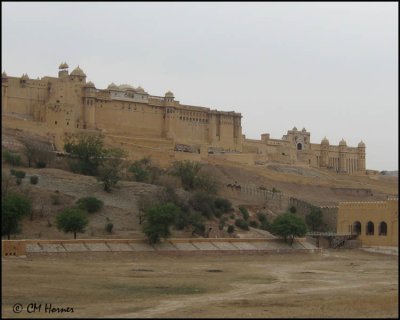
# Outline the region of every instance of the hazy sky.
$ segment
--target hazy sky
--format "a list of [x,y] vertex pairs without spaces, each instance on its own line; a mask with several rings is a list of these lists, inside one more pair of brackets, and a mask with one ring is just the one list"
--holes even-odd
[[98,88],[106,88],[110,83],[140,85],[150,94],[162,95],[170,89],[181,103],[201,106],[242,113],[242,128],[247,137],[260,139],[260,133],[270,133],[272,138],[279,138],[295,126],[300,130],[304,127],[311,132],[311,141],[318,144],[325,135],[335,146],[344,138],[349,146],[356,146],[361,139],[365,142],[367,149],[367,169],[398,170],[398,2],[374,3],[277,3],[260,2],[248,3],[159,3],[155,2],[145,3],[8,3],[2,2],[2,68],[11,76],[20,76],[26,72],[32,78],[57,75],[59,63],[66,61],[72,69],[79,65]]

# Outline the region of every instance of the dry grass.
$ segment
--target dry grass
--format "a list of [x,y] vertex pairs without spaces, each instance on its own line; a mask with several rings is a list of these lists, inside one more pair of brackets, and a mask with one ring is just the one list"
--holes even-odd
[[[345,251],[326,251],[320,254],[257,255],[189,256],[178,257],[146,253],[108,253],[39,255],[26,258],[3,258],[3,279],[2,317],[15,317],[11,306],[17,302],[25,306],[31,302],[42,303],[51,303],[55,306],[74,307],[74,313],[56,316],[92,317],[261,317],[398,317],[398,266],[396,257],[349,250]],[[24,311],[18,315],[24,317],[54,317],[54,314],[39,313],[29,314]]]

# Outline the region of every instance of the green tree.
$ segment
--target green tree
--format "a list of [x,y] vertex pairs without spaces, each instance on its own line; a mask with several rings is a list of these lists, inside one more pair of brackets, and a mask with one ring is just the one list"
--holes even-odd
[[126,152],[119,148],[115,148],[111,149],[103,150],[104,154],[104,157],[98,167],[96,178],[103,183],[104,190],[107,192],[111,192],[112,188],[114,188],[119,180],[122,178],[122,168],[124,161],[125,156],[126,158]]
[[70,208],[66,209],[56,217],[56,223],[58,229],[63,231],[66,233],[74,233],[74,239],[76,239],[76,233],[84,233],[85,229],[89,222],[88,216],[82,209],[78,208]]
[[159,205],[148,210],[145,215],[145,222],[143,227],[143,231],[146,235],[150,243],[159,243],[161,238],[167,238],[170,234],[170,229],[171,225],[175,222],[176,217],[180,212],[180,208],[172,203],[166,203],[168,204]]
[[276,235],[284,238],[286,243],[289,238],[291,246],[292,245],[295,237],[301,237],[305,235],[307,231],[307,227],[303,220],[299,217],[291,213],[286,213],[282,215],[275,218],[271,226],[271,232]]
[[6,151],[3,152],[3,157],[4,155],[5,162],[13,166],[20,166],[21,164],[21,156],[18,154],[11,152],[10,152],[6,150]]
[[225,213],[227,213],[231,211],[232,209],[232,203],[228,199],[222,198],[216,198],[214,204],[215,202],[215,207],[222,210]]
[[23,217],[29,215],[31,211],[31,201],[27,198],[21,195],[13,194],[9,194],[2,199],[2,235],[7,235],[7,239],[10,239],[10,234],[15,234],[20,232],[20,222]]
[[193,190],[195,187],[195,179],[201,168],[201,164],[198,162],[191,161],[185,160],[187,161],[179,161],[174,163],[172,167],[172,172],[171,170],[172,175],[179,177],[181,180],[182,185],[185,190]]
[[215,205],[215,200],[214,196],[206,193],[202,191],[198,192],[196,192],[189,200],[189,204],[191,205],[193,209],[199,211],[202,215],[208,219],[211,219],[215,213],[216,210]]
[[241,212],[244,220],[247,221],[249,217],[249,213],[247,209],[243,206],[239,206],[239,209]]
[[103,137],[99,135],[95,135],[86,133],[79,133],[71,136],[67,137],[64,146],[64,150],[68,153],[74,158],[70,160],[70,166],[72,171],[83,174],[88,175],[96,176],[98,173],[98,168],[105,154],[105,150],[104,146]]
[[310,213],[305,216],[305,220],[308,227],[313,231],[321,231],[321,230],[323,226],[323,220],[322,211],[319,209],[313,208]]

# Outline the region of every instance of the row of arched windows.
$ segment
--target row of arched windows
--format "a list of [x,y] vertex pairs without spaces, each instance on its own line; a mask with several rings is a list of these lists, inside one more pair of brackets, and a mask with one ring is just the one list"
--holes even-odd
[[[362,234],[362,227],[361,222],[357,221],[350,225],[351,230],[349,231],[351,232],[360,235]],[[370,221],[366,223],[365,231],[365,235],[369,236],[370,235],[374,235],[375,230],[374,223]],[[387,234],[387,226],[386,222],[383,221],[379,223],[378,231],[378,235],[382,236],[386,236]]]

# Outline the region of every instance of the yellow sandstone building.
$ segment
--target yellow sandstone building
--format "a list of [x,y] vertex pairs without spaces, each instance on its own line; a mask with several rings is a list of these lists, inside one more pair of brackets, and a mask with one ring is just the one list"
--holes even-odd
[[361,141],[357,147],[348,147],[343,139],[338,146],[330,144],[325,137],[320,144],[311,143],[310,134],[304,128],[300,131],[295,127],[280,139],[271,139],[269,134],[262,134],[260,140],[247,139],[242,133],[241,119],[242,115],[233,111],[225,112],[203,107],[186,105],[176,100],[174,94],[169,91],[163,96],[150,95],[142,88],[124,84],[118,86],[112,83],[105,89],[99,89],[91,82],[86,82],[86,75],[79,66],[69,73],[67,63],[62,63],[59,67],[58,77],[46,76],[40,79],[30,79],[26,73],[19,77],[12,77],[2,72],[2,123],[5,127],[22,129],[46,136],[52,141],[58,150],[62,150],[65,135],[83,131],[104,134],[107,143],[119,146],[127,150],[132,159],[150,154],[156,161],[165,162],[184,159],[199,160],[214,157],[250,164],[263,163],[270,161],[291,164],[306,164],[311,166],[331,169],[339,173],[350,174],[365,173],[365,144]]
[[358,239],[360,239],[363,246],[398,246],[398,199],[389,199],[385,201],[367,202],[341,202],[338,207],[337,224],[337,233],[345,233],[350,232],[358,234]]

